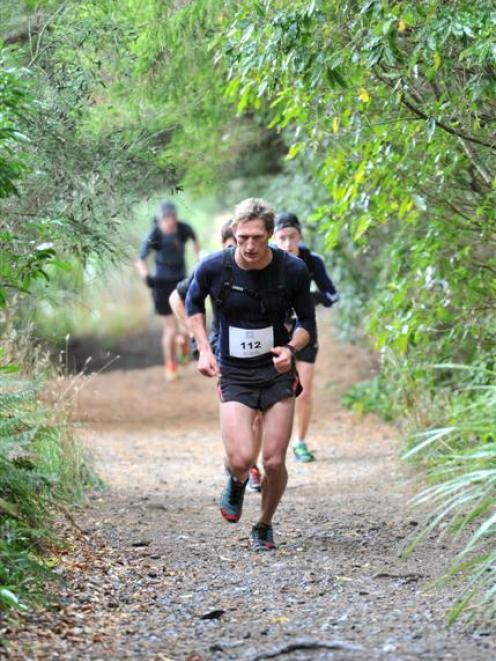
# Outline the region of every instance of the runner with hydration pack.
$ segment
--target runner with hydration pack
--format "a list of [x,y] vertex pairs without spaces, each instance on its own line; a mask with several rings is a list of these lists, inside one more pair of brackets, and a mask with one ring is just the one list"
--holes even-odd
[[[195,274],[192,274],[180,282],[170,296],[169,301],[171,307],[180,325],[189,333],[187,314],[185,304],[187,293]],[[209,335],[209,341],[213,352],[215,355],[218,336],[218,330],[217,307],[216,309],[215,299],[212,303],[212,316]],[[221,241],[223,250],[236,245],[232,229],[232,220],[229,220],[221,226]],[[250,470],[247,490],[254,492],[261,492],[261,484],[262,476],[258,467],[255,463]],[[261,449],[262,419],[261,414],[258,414],[253,423],[253,432],[256,439],[258,439],[257,446]],[[196,345],[196,341],[193,336],[190,343],[193,357],[198,361],[199,353]]]
[[[322,258],[301,243],[302,237],[301,225],[296,215],[291,213],[281,213],[276,217],[274,237],[277,247],[298,257],[304,261],[309,271],[311,280],[316,286],[318,291],[312,292],[312,299],[315,305],[321,304],[329,308],[339,300],[339,296],[327,272],[325,264]],[[318,344],[316,336],[305,348],[296,354],[296,364],[303,391],[296,404],[296,416],[295,433],[293,439],[293,451],[296,459],[301,462],[308,462],[314,460],[314,456],[306,445],[306,438],[310,422],[312,410],[312,391],[315,366],[318,350]],[[289,324],[293,325],[295,321],[291,319]]]
[[[170,295],[177,285],[186,275],[185,252],[185,245],[189,239],[193,242],[196,254],[199,255],[199,245],[194,231],[189,224],[177,220],[176,206],[169,202],[162,202],[160,206],[152,229],[148,234],[142,246],[136,265],[137,270],[151,290],[156,314],[162,318],[163,324],[163,331],[162,342],[167,380],[172,381],[177,377],[176,340],[178,333],[177,325],[169,303]],[[151,252],[155,252],[155,271],[153,275],[150,274],[146,261]]]
[[[290,254],[269,246],[274,226],[274,212],[264,201],[251,198],[242,202],[236,207],[233,225],[236,247],[212,255],[199,264],[188,292],[186,303],[190,324],[198,343],[199,352],[198,370],[207,377],[219,377],[220,419],[229,476],[221,497],[220,510],[225,520],[234,523],[240,520],[249,471],[255,462],[259,449],[253,433],[253,422],[259,410],[263,412],[263,443],[262,452],[264,471],[260,518],[252,530],[252,543],[254,550],[270,550],[275,548],[271,521],[287,485],[286,454],[291,434],[295,398],[300,390],[294,356],[316,335],[315,312],[309,291],[310,281],[308,270],[302,261]],[[214,297],[217,310],[219,333],[215,356],[209,343],[205,322],[205,300],[209,295]],[[286,330],[285,321],[289,310],[295,310],[297,320],[292,335]]]

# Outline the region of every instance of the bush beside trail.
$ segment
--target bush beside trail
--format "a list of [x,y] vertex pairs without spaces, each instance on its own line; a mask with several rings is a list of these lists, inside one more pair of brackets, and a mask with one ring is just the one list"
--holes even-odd
[[65,406],[47,403],[42,396],[42,380],[0,370],[0,607],[25,610],[37,602],[50,602],[56,576],[51,570],[57,563],[57,555],[63,548],[63,542],[53,530],[54,517],[81,500],[84,491],[94,480],[67,417],[68,411]]

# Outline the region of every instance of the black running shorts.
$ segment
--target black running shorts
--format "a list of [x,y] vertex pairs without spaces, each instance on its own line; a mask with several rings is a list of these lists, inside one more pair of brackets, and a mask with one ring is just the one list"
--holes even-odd
[[222,403],[226,402],[235,401],[257,410],[265,411],[277,402],[290,397],[297,397],[302,390],[296,369],[280,375],[273,366],[254,368],[248,367],[222,367],[218,387],[219,398]]
[[168,281],[163,281],[152,288],[152,295],[155,311],[156,314],[162,316],[168,316],[173,314],[169,302],[169,298],[173,291],[176,289],[177,283],[176,281],[166,282]]
[[296,361],[299,361],[312,364],[316,362],[316,360],[319,348],[317,342],[310,342],[306,347],[296,353]]

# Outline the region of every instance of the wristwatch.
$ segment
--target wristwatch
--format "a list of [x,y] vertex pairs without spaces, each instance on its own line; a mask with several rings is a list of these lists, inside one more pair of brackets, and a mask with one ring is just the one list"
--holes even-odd
[[295,359],[296,358],[297,350],[293,345],[289,344],[288,343],[285,347],[289,349],[292,355],[293,359]]

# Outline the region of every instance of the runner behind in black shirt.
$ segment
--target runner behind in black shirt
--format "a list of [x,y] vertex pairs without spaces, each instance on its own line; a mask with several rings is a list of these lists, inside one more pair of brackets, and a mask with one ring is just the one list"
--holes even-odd
[[[226,451],[229,477],[221,498],[220,509],[225,520],[235,523],[240,519],[248,472],[256,460],[258,449],[251,425],[258,411],[262,411],[264,435],[262,453],[265,473],[262,491],[262,511],[258,522],[252,529],[252,542],[254,550],[269,550],[274,548],[272,518],[286,487],[287,477],[285,458],[290,438],[295,399],[298,383],[294,362],[294,353],[304,348],[315,332],[315,313],[309,290],[309,273],[304,263],[293,255],[268,247],[274,224],[274,213],[262,200],[250,199],[242,202],[236,208],[233,224],[236,248],[213,255],[205,260],[197,267],[186,301],[191,328],[197,338],[200,354],[198,369],[204,376],[219,377],[219,386],[221,427]],[[216,301],[219,324],[219,337],[215,356],[210,346],[205,325],[205,300],[210,294]],[[291,308],[297,312],[297,323],[291,337],[285,325],[286,314]]]
[[[197,256],[199,252],[199,245],[194,231],[189,224],[177,220],[177,208],[171,203],[165,202],[160,205],[159,210],[152,229],[146,237],[141,249],[136,265],[138,271],[151,289],[155,312],[163,319],[163,332],[162,341],[167,380],[174,380],[177,376],[176,341],[178,334],[176,322],[169,304],[169,296],[176,287],[178,282],[186,276],[185,251],[185,244],[192,239]],[[152,251],[155,255],[155,269],[154,274],[150,275],[146,261]]]
[[[339,300],[339,296],[327,272],[323,259],[300,243],[302,239],[301,225],[296,215],[291,213],[281,213],[276,217],[274,238],[278,247],[298,257],[304,261],[309,271],[311,279],[315,284],[318,291],[311,293],[315,305],[321,304],[329,308]],[[312,408],[312,394],[314,371],[318,350],[318,344],[316,336],[305,348],[296,354],[296,364],[303,390],[296,404],[296,412],[295,433],[293,439],[293,451],[296,459],[301,462],[308,462],[313,460],[314,456],[306,445],[306,438],[311,418]]]

